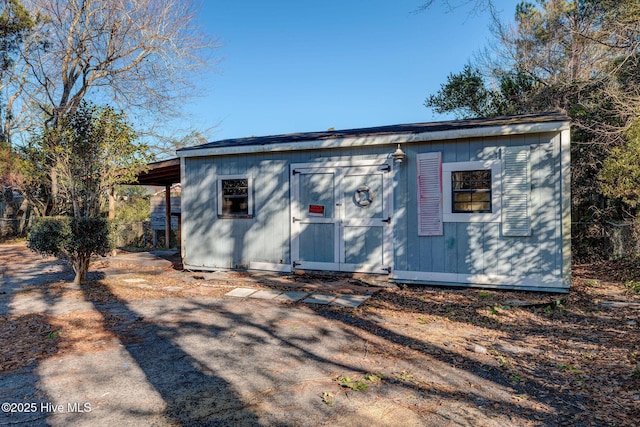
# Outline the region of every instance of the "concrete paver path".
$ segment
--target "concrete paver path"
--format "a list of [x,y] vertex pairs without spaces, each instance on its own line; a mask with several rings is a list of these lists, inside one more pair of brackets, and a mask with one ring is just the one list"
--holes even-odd
[[371,297],[368,295],[353,295],[308,293],[300,291],[285,291],[261,290],[250,288],[236,288],[224,295],[226,296],[240,298],[249,298],[279,301],[294,302],[299,301],[309,304],[314,304],[338,306],[356,308]]
[[[0,403],[8,403],[12,409],[0,413],[0,426],[112,426],[116,425],[191,426],[426,426],[501,426],[520,425],[521,417],[512,422],[513,390],[509,384],[488,379],[483,370],[491,360],[478,362],[475,370],[457,368],[432,345],[402,337],[393,318],[363,313],[356,319],[343,315],[369,297],[319,289],[310,292],[265,290],[242,285],[244,278],[231,287],[226,281],[227,297],[191,296],[123,299],[111,294],[108,287],[74,288],[68,283],[51,288],[43,284],[42,271],[51,271],[55,279],[69,273],[53,260],[36,260],[32,258],[4,275],[0,295],[0,313],[10,325],[36,315],[56,332],[40,338],[45,341],[60,334],[58,352],[11,371],[0,371]],[[130,282],[119,281],[127,268],[125,263],[96,272],[143,293],[154,287],[153,276]],[[215,275],[207,275],[205,279],[213,282]],[[532,406],[528,409],[532,415],[538,410]],[[161,270],[162,274],[184,274]]]

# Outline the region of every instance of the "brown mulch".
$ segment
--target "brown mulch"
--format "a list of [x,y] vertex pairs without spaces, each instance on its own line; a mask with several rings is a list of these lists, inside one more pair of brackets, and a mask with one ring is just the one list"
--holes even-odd
[[29,314],[21,316],[0,316],[0,323],[2,327],[0,334],[0,372],[19,369],[56,354],[58,345],[60,339],[58,331],[46,315],[38,314]]
[[[357,309],[318,307],[317,311],[342,322],[355,331],[366,330],[384,339],[389,345],[368,349],[408,359],[426,354],[437,359],[471,371],[494,368],[520,393],[513,396],[533,406],[555,401],[554,407],[564,406],[576,416],[575,425],[636,425],[640,416],[640,308],[640,295],[629,291],[624,282],[640,279],[640,261],[606,261],[574,266],[571,293],[559,294],[471,289],[449,289],[420,286],[379,290],[364,304]],[[137,319],[104,318],[96,309],[57,315],[32,314],[0,317],[0,372],[19,369],[60,353],[97,351],[117,342],[112,325],[128,322],[123,327],[137,328]],[[259,279],[243,273],[229,274],[230,280],[206,280],[193,273],[147,269],[136,266],[130,269],[133,273],[114,275],[88,283],[80,290],[71,289],[68,283],[47,284],[47,294],[82,299],[99,304],[161,298],[221,297],[233,287],[243,286],[286,289],[297,288],[316,290],[334,278],[313,276],[290,276],[293,280]],[[336,289],[367,291],[366,281],[336,280]],[[615,307],[606,306],[607,300],[623,303]]]
[[[352,323],[362,328],[375,330],[378,335],[391,337],[395,342],[404,342],[405,348],[425,351],[457,366],[476,370],[485,355],[492,356],[495,366],[502,370],[514,386],[523,390],[522,399],[552,400],[561,395],[576,396],[575,400],[563,398],[562,404],[586,413],[585,418],[575,421],[584,425],[635,425],[640,417],[640,305],[640,295],[629,292],[624,285],[625,280],[636,280],[640,275],[637,263],[627,261],[579,265],[573,269],[572,291],[568,295],[467,289],[462,290],[425,287],[386,290],[376,293],[369,302],[349,315]],[[366,322],[371,315],[391,319],[384,329]],[[610,299],[624,304],[614,308],[602,304]]]

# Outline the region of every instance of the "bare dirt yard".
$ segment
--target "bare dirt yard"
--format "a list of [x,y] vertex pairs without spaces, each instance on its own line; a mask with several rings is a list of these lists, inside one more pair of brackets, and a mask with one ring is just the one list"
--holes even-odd
[[[169,261],[125,255],[97,260],[92,266],[89,283],[75,288],[70,282],[73,275],[60,262],[35,256],[22,244],[0,245],[0,425],[50,426],[174,425],[389,426],[637,426],[640,419],[640,293],[640,261],[623,261],[574,266],[572,292],[560,294],[424,287],[380,287],[373,277],[353,277],[181,271]],[[372,295],[364,304],[353,308],[224,296],[237,287]]]

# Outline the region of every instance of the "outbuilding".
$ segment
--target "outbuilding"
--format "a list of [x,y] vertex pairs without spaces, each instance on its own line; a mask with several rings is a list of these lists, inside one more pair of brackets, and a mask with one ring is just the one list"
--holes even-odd
[[224,140],[179,150],[182,191],[182,253],[185,269],[208,270],[243,268],[284,272],[307,270],[385,274],[393,282],[567,292],[570,285],[570,119],[558,113],[385,126],[348,130],[302,133]]

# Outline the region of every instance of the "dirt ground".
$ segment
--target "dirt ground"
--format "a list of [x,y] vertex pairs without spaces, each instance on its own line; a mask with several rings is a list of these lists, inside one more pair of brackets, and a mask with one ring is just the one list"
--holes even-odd
[[[640,295],[630,290],[640,278],[640,263],[629,261],[574,266],[572,290],[568,295],[426,287],[379,287],[372,277],[181,272],[172,262],[146,255],[145,259],[125,254],[93,263],[88,284],[75,288],[70,282],[73,276],[60,262],[35,256],[21,244],[0,245],[0,425],[50,426],[174,425],[391,426],[624,426],[637,425],[640,418],[640,349],[639,334]],[[224,297],[234,287],[372,294],[358,309]]]

